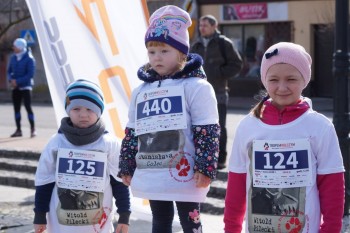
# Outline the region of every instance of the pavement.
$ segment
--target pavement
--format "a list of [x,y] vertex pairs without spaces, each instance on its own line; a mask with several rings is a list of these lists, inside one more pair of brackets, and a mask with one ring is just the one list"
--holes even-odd
[[[0,93],[0,110],[2,114],[0,114],[0,153],[18,152],[25,153],[40,153],[50,138],[57,130],[56,120],[54,111],[50,98],[42,99],[38,98],[33,100],[33,108],[36,119],[36,129],[38,134],[35,138],[30,138],[30,134],[29,125],[26,117],[22,117],[22,125],[23,137],[17,138],[12,138],[8,137],[15,131],[12,105],[4,93]],[[33,232],[32,227],[34,193],[34,189],[21,188],[8,186],[0,186],[0,232],[14,233],[25,232]],[[230,126],[234,127],[240,118],[247,114],[257,101],[252,98],[236,97],[231,97],[229,103],[229,111],[232,117],[228,126],[230,132],[235,132]],[[132,216],[129,233],[144,233],[151,232],[151,217],[149,213],[137,210]],[[218,233],[223,232],[223,215],[202,214],[203,228],[203,232]],[[330,118],[332,117],[333,101],[327,98],[314,98],[313,103],[314,109],[320,111]],[[174,225],[173,231],[177,233],[182,232],[177,220]],[[24,108],[22,108],[22,116],[26,116]],[[229,138],[231,140],[234,134],[231,134]]]
[[[8,137],[15,131],[15,124],[13,118],[13,112],[12,103],[0,101],[0,110],[2,114],[0,114],[0,153],[9,155],[19,153],[30,156],[41,152],[53,134],[57,132],[56,118],[52,104],[45,101],[38,101],[32,105],[36,120],[36,130],[38,134],[35,138],[30,138],[30,129],[29,124],[26,118],[26,113],[24,108],[22,108],[22,127],[23,137],[13,138]],[[35,190],[31,189],[0,185],[0,232],[13,233],[33,233],[33,207]],[[137,207],[133,206],[130,224],[129,233],[144,233],[151,232],[151,216],[150,211],[146,211]],[[202,218],[204,225],[203,230],[207,232],[223,232],[223,215],[218,215],[202,214]],[[178,220],[174,220],[173,229],[173,233],[181,233],[182,231]]]

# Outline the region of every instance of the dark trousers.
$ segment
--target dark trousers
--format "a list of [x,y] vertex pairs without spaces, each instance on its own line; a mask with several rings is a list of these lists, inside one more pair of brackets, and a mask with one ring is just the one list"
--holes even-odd
[[219,144],[219,157],[218,162],[220,163],[224,163],[226,162],[227,152],[226,148],[227,144],[227,133],[226,124],[227,108],[227,104],[218,104],[218,108],[219,122],[221,129],[220,139]]
[[31,90],[24,90],[14,89],[12,92],[12,102],[13,102],[15,118],[17,130],[21,130],[21,112],[20,112],[22,100],[23,98],[25,108],[27,112],[28,119],[32,130],[35,127],[34,122],[34,115],[31,106]]
[[[173,201],[162,201],[150,200],[150,205],[152,212],[153,217],[152,224],[152,233],[172,233],[172,224],[174,216],[174,206]],[[203,232],[198,229],[201,228],[201,222],[199,217],[200,211],[200,203],[188,202],[175,202],[176,204],[181,225],[184,233]]]

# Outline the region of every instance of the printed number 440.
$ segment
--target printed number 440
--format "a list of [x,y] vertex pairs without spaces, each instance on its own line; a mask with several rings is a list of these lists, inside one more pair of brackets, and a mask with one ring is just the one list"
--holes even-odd
[[[275,156],[273,157],[278,158],[278,160],[275,166],[271,165],[270,153],[265,153],[264,156],[266,160],[266,165],[264,165],[264,168],[267,169],[285,169],[286,167],[284,164],[293,166],[293,168],[297,168],[298,163],[297,159],[296,152],[292,152],[286,159],[285,156],[283,153],[276,153],[271,156]],[[286,160],[288,161],[285,161]]]
[[[148,117],[150,114],[150,112],[154,112],[157,114],[159,114],[161,110],[163,114],[164,113],[168,113],[171,111],[171,107],[172,107],[170,99],[166,98],[164,98],[160,100],[160,104],[159,101],[159,99],[154,99],[153,102],[149,101],[145,102],[145,104],[143,108],[142,113],[147,115]],[[151,104],[151,107],[149,102],[152,102]]]

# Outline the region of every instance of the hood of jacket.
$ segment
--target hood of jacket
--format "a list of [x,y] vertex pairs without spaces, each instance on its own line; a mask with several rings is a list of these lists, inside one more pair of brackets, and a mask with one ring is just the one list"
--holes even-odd
[[138,72],[137,73],[139,79],[145,82],[150,83],[161,80],[168,79],[180,79],[184,78],[197,77],[201,78],[206,79],[206,76],[204,71],[202,67],[203,61],[202,57],[201,56],[197,54],[189,53],[187,56],[187,60],[184,68],[173,75],[165,76],[161,76],[155,71],[151,67],[149,63],[146,64],[139,68]]

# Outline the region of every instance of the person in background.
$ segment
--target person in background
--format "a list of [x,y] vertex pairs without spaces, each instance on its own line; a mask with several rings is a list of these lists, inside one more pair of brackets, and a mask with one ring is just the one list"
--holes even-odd
[[129,218],[131,211],[129,190],[117,176],[120,143],[115,136],[106,131],[101,116],[104,109],[104,100],[102,90],[94,83],[84,79],[80,79],[69,84],[66,90],[66,96],[65,107],[68,117],[62,118],[59,130],[50,140],[41,154],[35,177],[35,184],[36,188],[34,208],[34,225],[35,233],[40,233],[45,231],[52,232],[77,233],[77,232],[92,233],[98,232],[105,233],[113,233],[113,223],[115,208],[113,203],[114,197],[119,217],[116,233],[128,233]]
[[151,16],[149,26],[145,36],[145,42],[148,53],[149,63],[141,67],[138,71],[138,78],[144,82],[133,91],[129,111],[129,119],[126,127],[120,155],[120,174],[124,184],[129,185],[134,196],[150,200],[150,205],[153,217],[152,228],[152,233],[171,233],[174,214],[174,201],[176,204],[181,225],[184,233],[202,232],[202,227],[200,215],[200,203],[204,202],[209,189],[210,181],[216,177],[220,127],[218,123],[217,104],[213,88],[207,81],[202,66],[202,59],[198,54],[189,54],[189,37],[188,28],[191,24],[191,18],[187,12],[178,7],[170,5],[158,9]]
[[[244,217],[246,221],[245,232],[257,232],[253,229],[267,229],[271,232],[310,232],[332,233],[341,231],[344,206],[344,171],[343,161],[335,128],[331,121],[323,115],[313,110],[308,99],[302,96],[302,92],[310,81],[312,60],[310,56],[301,45],[287,42],[281,42],[271,46],[264,54],[260,70],[261,80],[266,90],[267,94],[239,124],[236,130],[232,151],[229,163],[229,171],[224,215],[225,233],[241,233]],[[264,200],[268,196],[277,196],[283,193],[294,194],[281,198],[270,198],[270,203],[256,200],[256,193],[254,189],[266,189]],[[265,211],[261,210],[265,204]]]
[[200,17],[199,26],[200,37],[191,45],[191,52],[201,55],[204,61],[204,69],[209,83],[213,86],[218,103],[219,123],[221,127],[220,141],[219,154],[218,169],[222,169],[226,167],[227,147],[227,138],[226,119],[229,94],[228,81],[231,77],[235,77],[242,69],[242,60],[240,55],[234,46],[231,40],[225,36],[220,34],[217,28],[218,24],[216,18],[210,14]]
[[10,137],[22,137],[21,122],[21,108],[22,100],[24,101],[24,105],[26,110],[31,129],[30,133],[30,137],[34,137],[38,134],[35,129],[35,123],[34,114],[32,110],[31,103],[31,97],[34,80],[33,81],[36,66],[34,58],[29,48],[27,48],[27,43],[25,39],[21,38],[17,38],[13,43],[13,48],[14,54],[11,56],[7,72],[8,74],[8,79],[10,86],[12,90],[12,100],[14,108],[14,112],[16,125],[16,131]]

